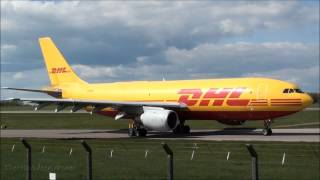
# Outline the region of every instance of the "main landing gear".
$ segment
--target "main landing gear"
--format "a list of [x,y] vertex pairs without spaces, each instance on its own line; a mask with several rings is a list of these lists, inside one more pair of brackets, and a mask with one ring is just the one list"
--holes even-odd
[[272,135],[272,131],[271,127],[272,121],[270,118],[269,120],[265,120],[264,123],[264,129],[262,131],[263,135],[266,136],[271,136]]
[[190,133],[190,126],[186,125],[184,125],[184,122],[180,122],[180,123],[174,130],[173,128],[173,133],[176,134],[182,134],[189,135]]
[[132,119],[130,123],[129,121],[129,129],[128,133],[129,137],[133,137],[136,136],[141,137],[145,137],[147,134],[147,130],[145,128],[141,128],[140,125],[138,125],[135,123],[134,122]]

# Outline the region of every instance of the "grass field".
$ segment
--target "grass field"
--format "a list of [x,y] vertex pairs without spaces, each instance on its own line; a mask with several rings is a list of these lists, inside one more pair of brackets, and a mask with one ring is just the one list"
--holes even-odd
[[[174,179],[250,179],[251,167],[251,160],[248,152],[245,146],[245,142],[222,142],[190,141],[167,141],[168,145],[173,149],[174,155]],[[93,171],[94,179],[166,179],[166,156],[160,144],[163,141],[157,140],[131,139],[124,139],[120,140],[87,140],[88,144],[93,148]],[[254,142],[252,143],[259,155],[259,171],[261,179],[300,179],[319,179],[319,149],[320,145],[317,143],[291,143],[269,142]],[[57,172],[57,179],[85,179],[86,175],[86,164],[85,153],[79,140],[49,140],[31,139],[27,141],[32,145],[33,151],[33,175],[34,179],[48,179],[48,172]],[[19,139],[1,139],[1,179],[24,179],[25,173],[25,150]],[[198,148],[195,153],[193,160],[190,160],[193,143],[197,143]],[[286,152],[286,158],[285,165],[281,167],[282,156]],[[227,152],[230,152],[230,157],[228,161],[226,160]],[[113,150],[113,157],[110,159],[110,151]],[[71,147],[73,149],[71,157],[69,154]],[[145,159],[145,151],[148,150],[148,155]],[[15,145],[14,152],[11,151],[14,143]],[[45,146],[45,152],[42,153],[43,146]]]
[[[55,113],[49,114],[43,113],[42,114],[40,110],[39,113],[26,114],[22,113],[13,114],[1,113],[1,125],[5,125],[9,129],[122,129],[127,128],[128,124],[127,120],[120,120],[116,121],[113,119],[105,116],[95,115],[91,115],[88,113]],[[285,117],[275,119],[274,123],[272,124],[273,128],[315,128],[315,127],[319,128],[319,111],[304,111]],[[195,121],[186,121],[191,127],[193,129],[213,129],[219,128],[233,127],[227,125],[221,124],[215,121],[199,121],[193,120]],[[263,121],[247,121],[244,125],[240,126],[233,126],[238,127],[261,128],[263,127]],[[296,126],[289,126],[295,124],[300,124]]]

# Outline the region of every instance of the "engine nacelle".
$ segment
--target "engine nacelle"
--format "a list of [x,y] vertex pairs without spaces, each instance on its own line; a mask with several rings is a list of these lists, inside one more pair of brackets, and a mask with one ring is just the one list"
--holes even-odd
[[240,120],[242,121],[236,120],[227,120],[223,121],[217,121],[220,123],[228,125],[241,125],[245,123],[245,120]]
[[174,129],[179,124],[179,120],[178,116],[174,111],[163,109],[149,109],[144,111],[143,115],[142,113],[139,119],[145,128],[150,129],[160,131],[168,131]]

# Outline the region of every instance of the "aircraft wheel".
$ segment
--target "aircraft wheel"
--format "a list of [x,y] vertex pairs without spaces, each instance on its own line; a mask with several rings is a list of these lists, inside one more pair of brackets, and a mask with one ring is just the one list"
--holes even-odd
[[128,133],[129,137],[133,137],[136,136],[136,133],[134,129],[133,128],[129,128],[129,129]]
[[265,128],[263,130],[263,134],[264,136],[268,136],[272,135],[272,128],[271,130],[272,119],[268,119],[270,120],[265,120],[264,122],[264,126]]
[[173,131],[174,134],[190,134],[190,126],[186,125],[180,125],[176,127]]
[[143,128],[142,129],[138,129],[137,132],[137,136],[141,137],[145,137],[147,133],[147,130]]
[[173,128],[173,133],[176,134],[180,134],[181,133],[181,129],[182,129],[180,125],[178,125],[174,130]]
[[186,125],[184,126],[183,127],[183,133],[186,134],[190,134],[190,126]]
[[272,134],[272,129],[263,129],[263,135],[266,136],[271,136]]

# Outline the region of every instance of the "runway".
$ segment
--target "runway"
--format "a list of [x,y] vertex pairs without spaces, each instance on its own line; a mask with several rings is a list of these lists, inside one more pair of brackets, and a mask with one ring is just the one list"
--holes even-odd
[[[170,132],[149,132],[146,139],[151,139],[194,140],[222,141],[271,141],[294,142],[320,142],[320,128],[307,128],[305,129],[273,129],[273,136],[263,136],[261,133],[261,129],[226,129],[220,130],[216,129],[196,130],[192,130],[191,134],[185,136],[179,135],[175,135]],[[126,129],[118,130],[104,130],[100,129],[88,130],[72,130],[68,129],[58,130],[53,129],[51,130],[1,130],[1,138],[42,138],[65,139],[91,139],[124,138],[128,138],[127,131]]]

